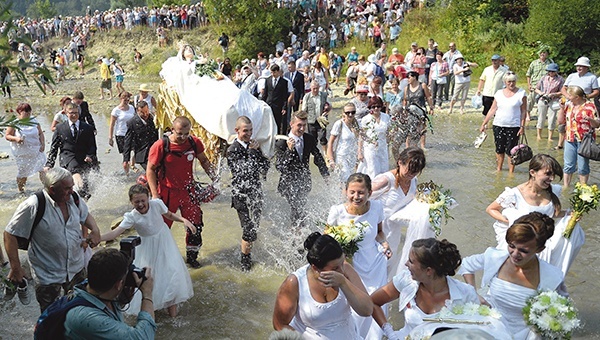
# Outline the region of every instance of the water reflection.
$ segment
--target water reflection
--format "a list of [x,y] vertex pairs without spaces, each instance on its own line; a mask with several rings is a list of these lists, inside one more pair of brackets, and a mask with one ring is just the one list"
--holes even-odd
[[[255,265],[249,273],[239,271],[239,253],[241,229],[235,210],[231,208],[230,187],[224,187],[224,194],[203,208],[205,213],[204,244],[200,257],[202,268],[191,271],[195,294],[193,298],[182,305],[178,317],[172,319],[164,312],[157,312],[158,338],[231,339],[266,339],[272,330],[271,319],[276,292],[283,279],[304,262],[297,249],[310,231],[317,230],[317,224],[312,224],[298,236],[291,229],[289,205],[276,191],[279,175],[272,166],[265,187],[265,206],[258,237],[252,252]],[[456,218],[444,226],[442,235],[458,245],[463,256],[481,252],[487,247],[495,244],[492,220],[485,212],[485,207],[507,187],[512,187],[526,180],[527,172],[525,165],[518,166],[514,175],[494,172],[495,165],[493,140],[490,136],[479,150],[471,145],[479,133],[477,129],[481,122],[481,114],[472,113],[464,115],[437,115],[433,117],[434,133],[428,135],[427,166],[419,179],[420,183],[431,179],[452,191],[460,205],[450,213]],[[582,223],[587,239],[567,278],[567,285],[586,325],[574,338],[585,339],[600,338],[600,328],[596,306],[600,304],[599,255],[596,251],[600,246],[599,212],[592,212]],[[103,232],[109,230],[112,221],[131,209],[125,192],[135,179],[118,175],[121,160],[116,150],[106,153],[108,119],[98,115],[95,119],[101,127],[97,138],[102,174],[93,176],[95,192],[88,203]],[[30,339],[38,310],[36,301],[24,307],[15,299],[10,302],[0,302],[0,312],[3,321],[0,325],[0,337],[10,339]],[[325,221],[330,206],[340,202],[339,184],[333,179],[326,183],[312,164],[313,188],[309,196],[307,207],[311,221]],[[13,159],[0,161],[0,224],[4,227],[21,199],[17,197],[14,175],[17,171]],[[529,143],[535,152],[544,152],[554,156],[562,163],[562,152],[549,150],[554,145],[531,138]],[[181,224],[176,223],[171,231],[183,253],[185,236]],[[600,183],[600,165],[592,161],[590,183]],[[395,328],[401,327],[401,317],[395,304],[391,320]],[[48,127],[51,114],[39,118],[46,129],[46,141],[52,140]],[[41,187],[37,178],[31,178],[27,189],[31,191]],[[229,183],[229,172],[226,168],[223,172],[224,186]],[[9,151],[7,142],[0,142],[0,151]],[[562,206],[568,206],[568,198],[563,193]]]

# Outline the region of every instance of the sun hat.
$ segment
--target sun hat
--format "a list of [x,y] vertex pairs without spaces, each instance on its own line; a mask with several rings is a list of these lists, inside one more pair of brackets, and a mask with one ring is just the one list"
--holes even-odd
[[462,54],[461,53],[457,53],[455,57],[454,56],[454,60],[461,59],[465,60],[464,59],[464,58]]
[[558,72],[559,68],[559,66],[555,63],[551,63],[546,67],[546,71],[549,71]]
[[393,48],[392,51],[392,53],[396,54],[397,52],[398,54],[398,48]]
[[149,84],[143,83],[139,85],[139,91],[147,92],[151,92],[153,90],[147,85]]
[[108,58],[103,58],[102,60],[104,64],[109,65],[110,65],[110,62]]
[[500,60],[501,58],[501,56],[497,54],[494,54],[491,58],[491,60]]
[[413,42],[412,41],[411,46],[418,46],[417,42]]
[[371,63],[375,63],[377,60],[375,55],[373,54],[372,54],[368,56],[367,60]]
[[109,60],[109,64],[111,64],[115,62],[115,59],[114,58],[110,58]]
[[356,89],[356,92],[359,93],[367,93],[369,92],[369,88],[368,85],[358,85]]
[[587,68],[591,67],[590,64],[589,58],[587,57],[580,57],[575,64],[575,66],[580,66],[589,67]]

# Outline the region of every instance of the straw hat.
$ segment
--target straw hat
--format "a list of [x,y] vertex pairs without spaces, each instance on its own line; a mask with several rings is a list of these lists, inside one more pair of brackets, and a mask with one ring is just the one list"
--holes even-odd
[[139,91],[147,92],[151,92],[153,90],[147,85],[149,84],[142,83],[144,84],[140,84],[139,89]]

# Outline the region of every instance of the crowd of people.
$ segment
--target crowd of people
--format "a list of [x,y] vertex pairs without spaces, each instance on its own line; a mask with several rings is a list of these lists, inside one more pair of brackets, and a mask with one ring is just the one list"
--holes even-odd
[[[542,49],[526,73],[530,94],[516,86],[517,76],[504,65],[502,56],[494,55],[480,76],[476,94],[482,96],[484,116],[480,131],[485,132],[492,117],[498,171],[522,134],[536,104],[538,112],[537,136],[539,140],[547,119],[550,141],[557,126],[561,136],[557,148],[564,148],[564,167],[550,155],[537,154],[529,162],[529,181],[514,188],[507,188],[488,208],[498,243],[482,254],[463,257],[453,242],[436,239],[428,219],[416,213],[417,176],[424,170],[428,117],[450,102],[450,113],[457,102],[463,112],[474,64],[466,61],[452,41],[443,53],[433,38],[428,40],[426,49],[415,42],[404,56],[395,46],[388,56],[387,43],[394,44],[407,2],[386,2],[357,6],[299,4],[306,12],[290,35],[290,46],[278,45],[271,57],[261,53],[234,69],[226,58],[219,67],[243,91],[249,91],[270,106],[280,137],[275,144],[275,168],[280,174],[277,191],[290,204],[290,227],[297,235],[308,229],[305,208],[311,188],[310,156],[323,177],[341,183],[344,202],[330,207],[327,223],[334,226],[360,222],[366,229],[350,264],[337,241],[318,232],[310,234],[303,245],[308,263],[286,278],[277,295],[272,324],[276,330],[291,328],[307,338],[335,338],[402,339],[423,323],[422,319],[436,317],[447,301],[488,304],[502,312],[504,326],[515,339],[527,339],[531,331],[521,316],[521,309],[537,289],[550,289],[567,296],[563,280],[575,255],[552,256],[565,253],[546,242],[559,234],[570,216],[562,209],[553,180],[559,175],[567,188],[576,170],[582,183],[589,180],[589,160],[576,154],[582,135],[600,125],[596,106],[590,101],[600,94],[598,80],[590,71],[590,60],[583,56],[576,61],[577,72],[563,80],[557,73],[558,67]],[[28,255],[36,280],[35,295],[42,312],[87,276],[89,285],[76,287],[76,293],[93,305],[78,306],[67,314],[65,333],[85,338],[86,332],[154,333],[154,310],[166,309],[171,316],[177,315],[177,305],[193,297],[193,287],[186,264],[198,269],[204,221],[200,204],[207,190],[195,185],[193,165],[196,159],[210,179],[216,181],[218,171],[207,159],[203,142],[190,134],[192,122],[184,116],[175,118],[170,134],[160,137],[151,116],[158,103],[144,83],[136,97],[117,85],[119,104],[111,112],[108,145],[117,144],[125,175],[138,163],[147,172],[128,190],[132,209],[116,229],[102,235],[86,203],[93,191],[87,178],[91,171],[99,171],[96,128],[81,91],[63,99],[51,126],[53,137],[47,157],[40,124],[6,131],[18,164],[17,189],[24,194],[27,177],[38,173],[45,188],[41,195],[32,195],[19,205],[5,230],[4,241],[10,267],[5,299],[17,295],[26,304],[29,281],[19,259],[20,239],[30,239]],[[244,271],[252,270],[251,246],[257,239],[265,194],[261,184],[271,164],[253,138],[253,121],[241,115],[235,123],[236,139],[225,152],[232,179],[232,206],[237,212],[241,229],[240,267]],[[127,311],[139,315],[137,329],[114,325],[102,331],[98,325],[108,319],[117,324],[123,319],[114,301],[124,288],[125,259],[110,250],[99,251],[89,259],[89,249],[134,227],[143,240],[134,264],[149,271],[135,280],[140,289]],[[118,11],[86,16],[89,31],[143,25],[188,28],[203,24],[198,6],[174,6],[174,10]],[[342,106],[341,119],[328,126],[333,119],[330,84],[340,81],[343,62],[348,64],[344,95],[353,97]],[[358,54],[354,47],[346,57],[327,52],[353,35],[373,41],[375,52],[367,56]],[[406,319],[404,327],[396,332],[389,323],[389,303],[398,298]],[[174,221],[183,222],[186,232],[184,261],[169,231]],[[343,21],[339,30],[333,24],[327,31],[314,23],[324,13],[341,13]],[[111,89],[109,65],[117,69],[116,61],[100,57],[102,80],[101,93]],[[478,296],[473,273],[483,271],[482,286],[488,290]],[[33,109],[25,102],[16,108],[20,118],[27,118]],[[96,319],[87,329],[77,321],[92,313]],[[66,25],[67,35],[77,34],[77,19]],[[62,33],[62,20],[46,23]],[[183,50],[181,56],[195,58],[194,52]],[[459,272],[467,283],[450,278]],[[39,33],[24,26],[22,34]],[[280,6],[294,6],[293,2],[281,1]],[[96,312],[107,308],[106,316]],[[60,167],[54,167],[58,155]]]

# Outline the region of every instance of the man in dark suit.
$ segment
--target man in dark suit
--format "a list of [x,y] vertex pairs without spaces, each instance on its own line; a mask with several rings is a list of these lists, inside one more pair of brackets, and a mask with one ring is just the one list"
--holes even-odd
[[243,232],[241,244],[241,267],[243,271],[249,271],[252,265],[251,258],[251,251],[252,245],[256,240],[263,204],[263,193],[261,179],[267,172],[269,168],[269,160],[262,154],[259,143],[255,140],[251,139],[253,131],[252,121],[246,116],[241,116],[237,118],[235,130],[237,134],[237,138],[227,150],[227,162],[232,174],[232,206],[237,212]]
[[303,73],[296,70],[296,63],[293,61],[288,61],[288,69],[289,71],[284,74],[284,77],[291,81],[294,92],[294,97],[293,112],[298,111],[305,93],[305,79]]
[[[128,158],[132,150],[134,152],[135,163],[140,164],[145,171],[148,159],[149,149],[156,140],[158,140],[158,132],[150,115],[148,103],[142,100],[137,103],[137,114],[126,123],[127,127],[124,144],[123,163],[130,163]],[[135,164],[131,164],[132,168]]]
[[264,85],[260,90],[260,99],[264,100],[271,108],[278,128],[278,134],[286,134],[287,130],[287,118],[288,108],[293,108],[294,94],[294,90],[290,81],[283,77],[280,68],[276,63],[270,66],[271,76],[265,79]]
[[57,125],[56,129],[53,136],[51,146],[46,165],[47,169],[54,167],[56,158],[60,151],[60,166],[71,172],[76,186],[80,192],[81,196],[86,199],[90,197],[86,177],[87,173],[97,164],[97,147],[94,132],[94,128],[88,124],[79,120],[79,106],[74,103],[66,104],[66,110],[69,121]]
[[321,174],[325,178],[329,177],[329,173],[324,159],[318,148],[316,138],[305,132],[307,128],[307,113],[303,111],[298,111],[292,115],[292,119],[290,123],[290,132],[287,140],[278,140],[276,143],[276,153],[277,157],[276,168],[281,174],[278,186],[278,192],[287,200],[291,207],[291,219],[294,227],[298,228],[302,226],[306,215],[304,208],[307,202],[307,196],[311,189],[311,175],[309,167],[309,161],[311,153],[314,157],[314,163],[318,168]]

